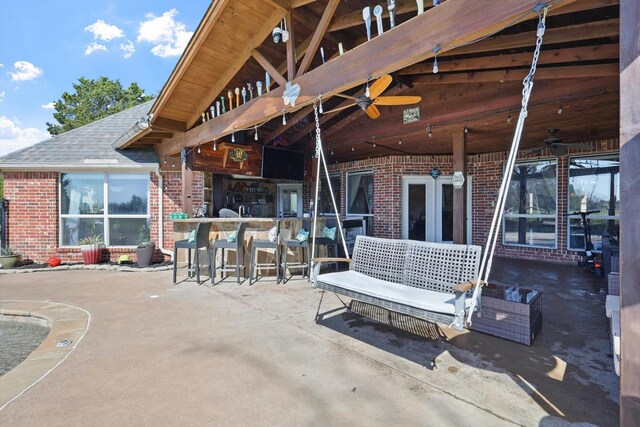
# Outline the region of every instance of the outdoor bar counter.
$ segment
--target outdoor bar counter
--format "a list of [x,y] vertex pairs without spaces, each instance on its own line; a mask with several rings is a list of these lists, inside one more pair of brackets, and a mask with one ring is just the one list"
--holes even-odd
[[[193,218],[172,220],[174,227],[174,241],[187,239],[192,231],[196,229],[198,223],[212,223],[210,234],[210,241],[217,239],[225,239],[238,229],[239,223],[247,223],[245,235],[246,262],[247,266],[246,273],[248,278],[252,240],[257,239],[268,239],[269,230],[275,226],[278,219],[281,224],[281,239],[295,238],[299,230],[303,228],[303,221],[309,221],[311,229],[313,225],[313,218],[273,218],[242,217],[238,218]],[[274,250],[260,249],[257,262],[266,263],[273,262]],[[301,250],[290,250],[288,254],[288,262],[301,262]],[[317,221],[317,228],[316,235],[321,236],[325,223],[325,218],[319,217]],[[228,258],[224,264],[235,263],[235,251],[225,251]],[[176,257],[179,262],[186,262],[187,250],[180,250]],[[315,256],[326,256],[326,248],[319,248],[322,252]],[[272,271],[264,269],[264,275],[276,274]],[[217,252],[219,266],[221,261],[221,251]],[[293,274],[300,274],[300,270],[296,269]],[[208,264],[208,260],[203,260],[202,264]],[[312,249],[309,248],[309,256]],[[217,274],[217,280],[221,277]]]

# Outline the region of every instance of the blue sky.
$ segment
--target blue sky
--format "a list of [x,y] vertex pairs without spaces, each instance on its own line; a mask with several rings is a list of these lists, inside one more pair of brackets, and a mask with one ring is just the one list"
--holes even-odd
[[72,91],[72,85],[79,77],[96,78],[103,75],[113,79],[119,79],[124,87],[135,81],[149,94],[158,94],[209,5],[210,0],[63,0],[0,0],[0,156],[47,138],[46,121],[54,122],[50,103],[58,99],[64,91]]

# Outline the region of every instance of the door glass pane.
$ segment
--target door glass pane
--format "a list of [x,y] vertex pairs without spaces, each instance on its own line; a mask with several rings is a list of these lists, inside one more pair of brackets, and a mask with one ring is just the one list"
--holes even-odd
[[442,206],[441,217],[442,229],[441,240],[444,242],[453,241],[453,184],[442,184]]
[[73,217],[69,218],[61,218],[62,234],[62,246],[75,246],[80,239],[98,235],[104,238],[104,222],[102,218],[92,218]]
[[147,206],[149,179],[148,174],[109,174],[109,214],[117,214],[121,215],[128,214],[148,214]]
[[295,217],[299,216],[298,207],[298,190],[288,190],[284,189],[282,192],[282,215],[285,217]]
[[80,173],[68,173],[61,175],[61,213],[74,215],[83,214],[102,214],[104,206],[104,193],[103,189],[104,183],[104,174]]
[[412,240],[425,241],[426,239],[426,202],[425,198],[426,194],[426,186],[423,184],[408,184],[408,238]]

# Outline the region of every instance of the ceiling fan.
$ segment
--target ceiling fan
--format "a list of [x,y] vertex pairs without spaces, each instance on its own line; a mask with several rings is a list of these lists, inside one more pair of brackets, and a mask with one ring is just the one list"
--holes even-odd
[[383,75],[374,82],[368,88],[370,93],[357,96],[352,96],[341,94],[337,94],[337,96],[354,100],[353,104],[337,108],[329,111],[325,111],[324,114],[338,111],[355,106],[359,107],[372,119],[377,119],[381,115],[376,105],[384,106],[407,105],[420,103],[421,96],[380,96],[388,87],[392,83],[393,79],[391,75]]
[[595,148],[589,144],[583,144],[577,143],[573,144],[563,143],[561,138],[556,135],[559,131],[558,129],[549,129],[548,131],[550,135],[548,138],[543,141],[544,146],[537,148],[533,149],[529,154],[541,151],[548,147],[552,154],[559,157],[564,156],[568,154],[568,148],[581,149],[589,150]]

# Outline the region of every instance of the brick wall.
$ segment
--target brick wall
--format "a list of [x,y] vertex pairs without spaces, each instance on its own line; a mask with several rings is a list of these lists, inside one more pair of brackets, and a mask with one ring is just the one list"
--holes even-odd
[[[4,172],[4,197],[10,201],[7,218],[7,238],[9,246],[23,254],[25,259],[41,262],[52,256],[58,256],[65,262],[73,262],[82,261],[82,256],[78,248],[61,248],[58,243],[59,229],[59,202],[58,183],[60,174],[56,172]],[[181,209],[181,172],[163,172],[163,212],[159,212],[158,184],[160,178],[154,173],[150,173],[149,203],[150,209],[150,237],[152,241],[159,242],[159,217],[163,214],[164,247],[171,250],[173,246],[173,224],[168,218],[169,214]],[[203,198],[203,174],[194,172],[193,196],[194,206],[201,206]],[[126,254],[135,257],[135,249],[115,249],[107,248],[103,253],[103,261],[115,261],[121,255]],[[166,258],[157,250],[155,260],[160,261]]]
[[[451,155],[435,155],[433,156],[391,156],[330,165],[330,173],[339,173],[341,177],[341,216],[346,218],[346,174],[353,171],[372,170],[374,174],[374,207],[373,234],[378,237],[393,238],[402,238],[402,176],[415,175],[427,176],[434,167],[439,169],[444,176],[453,175]],[[503,175],[503,166],[507,158],[507,152],[501,152],[468,156],[468,175],[473,176],[472,193],[472,243],[484,246],[491,222],[497,195]],[[567,202],[568,168],[569,156],[558,158],[558,188],[557,245],[556,249],[547,249],[497,245],[496,254],[513,258],[536,259],[568,263],[577,261],[577,253],[567,250]],[[594,154],[616,153],[618,149],[618,140],[607,140],[595,142],[596,150],[580,153],[585,155]],[[548,152],[542,152],[540,158],[554,159]],[[500,234],[498,242],[502,239]]]

